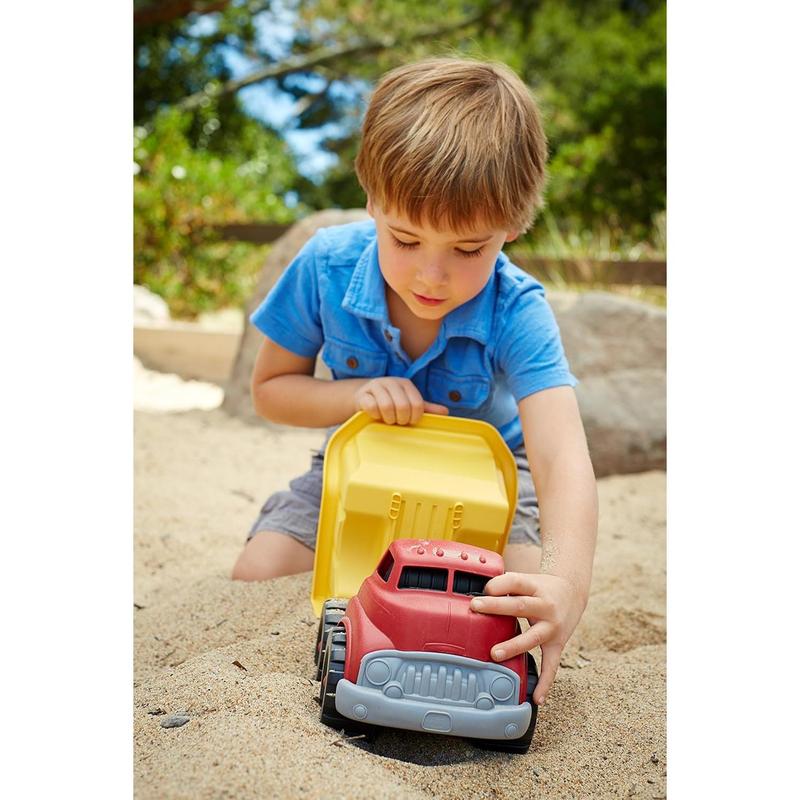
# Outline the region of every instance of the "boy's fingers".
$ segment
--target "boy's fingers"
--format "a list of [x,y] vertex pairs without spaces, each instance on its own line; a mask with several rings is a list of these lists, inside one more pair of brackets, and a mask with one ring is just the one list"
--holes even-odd
[[393,381],[387,381],[383,386],[391,397],[395,423],[401,425],[407,425],[411,417],[411,410],[409,400],[405,388],[401,383]]
[[376,383],[370,387],[369,391],[375,398],[381,414],[381,419],[388,424],[394,424],[396,420],[394,402],[391,395],[385,385]]
[[499,643],[492,648],[491,655],[495,661],[502,661],[529,650],[542,645],[553,637],[555,633],[555,626],[546,621],[540,621],[535,624],[525,631],[512,639]]
[[381,421],[382,417],[377,401],[373,395],[369,393],[364,393],[359,399],[360,408],[371,417],[377,421]]
[[505,615],[528,618],[547,619],[553,614],[553,605],[550,601],[537,597],[522,595],[520,596],[511,596],[493,597],[487,596],[473,598],[470,604],[471,610],[478,612]]
[[449,410],[446,406],[426,401],[424,403],[424,412],[431,413],[443,415],[449,415]]
[[411,381],[406,379],[402,383],[402,387],[405,393],[409,405],[410,415],[409,421],[412,425],[418,423],[424,412],[424,402],[422,396],[417,388]]
[[538,595],[538,588],[536,577],[530,574],[513,572],[508,572],[501,575],[497,576],[488,581],[484,589],[484,593],[489,595],[498,596],[510,594]]
[[563,648],[558,642],[551,642],[542,646],[542,664],[541,673],[534,694],[534,702],[538,705],[543,704],[550,689],[554,681],[560,663],[560,659]]

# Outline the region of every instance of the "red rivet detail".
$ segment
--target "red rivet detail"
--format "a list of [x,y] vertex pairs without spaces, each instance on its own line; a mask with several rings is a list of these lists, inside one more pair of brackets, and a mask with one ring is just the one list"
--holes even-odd
[[417,548],[417,553],[422,555],[425,551],[423,547],[421,546]]
[[437,548],[436,553],[437,556],[442,556],[444,555],[444,551],[440,548]]
[[485,556],[481,555],[479,558],[480,563],[486,563],[486,559]]
[[466,552],[462,552],[460,556],[462,558],[460,559],[466,560],[468,559],[468,555]]

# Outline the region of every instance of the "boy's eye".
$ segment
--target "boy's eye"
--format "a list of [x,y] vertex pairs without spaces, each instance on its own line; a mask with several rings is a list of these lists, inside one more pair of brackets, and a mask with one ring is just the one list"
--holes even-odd
[[392,239],[396,246],[402,249],[412,249],[418,246],[419,243],[417,242],[410,243],[401,241],[392,234]]
[[[464,250],[460,248],[455,248],[456,251],[460,256],[469,258],[472,257],[479,257],[483,251],[483,246],[482,246],[474,250]],[[393,242],[399,249],[413,249],[419,246],[419,242],[405,242],[392,235]]]

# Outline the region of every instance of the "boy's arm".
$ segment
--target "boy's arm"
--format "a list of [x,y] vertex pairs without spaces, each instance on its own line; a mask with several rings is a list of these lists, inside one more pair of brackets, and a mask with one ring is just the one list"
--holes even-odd
[[526,452],[539,502],[542,543],[542,558],[540,572],[564,577],[574,585],[585,603],[588,598],[597,530],[597,487],[575,393],[572,387],[564,386],[538,392],[523,399],[519,407]]
[[510,572],[492,579],[484,589],[489,596],[472,600],[472,609],[486,613],[499,613],[528,618],[532,626],[520,635],[495,647],[492,652],[494,658],[502,660],[538,646],[542,647],[542,670],[535,694],[535,702],[541,705],[554,679],[562,651],[584,611],[588,597],[597,531],[597,499],[596,484],[577,403],[573,389],[565,386],[544,390],[524,398],[519,405],[519,409],[526,449],[539,502],[542,543],[541,573],[536,576]]
[[258,352],[251,379],[251,392],[254,408],[259,415],[276,423],[309,427],[326,427],[342,423],[354,413],[354,396],[357,389],[369,381],[365,377],[335,381],[321,380],[313,377],[316,357],[300,356],[265,337]]
[[425,401],[410,380],[395,377],[353,378],[334,380],[322,380],[314,378],[315,356],[309,357],[298,355],[265,337],[257,356],[251,380],[251,392],[254,408],[259,415],[273,422],[306,427],[327,427],[343,423],[360,408],[376,419],[391,424],[413,424],[418,422],[424,412],[447,414],[447,407]]

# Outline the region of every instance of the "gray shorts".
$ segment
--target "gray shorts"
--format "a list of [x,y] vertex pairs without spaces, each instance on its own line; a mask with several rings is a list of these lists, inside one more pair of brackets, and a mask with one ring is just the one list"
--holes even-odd
[[[247,537],[248,542],[257,532],[272,531],[287,534],[312,550],[315,549],[318,520],[322,489],[324,450],[327,443],[327,438],[321,449],[312,453],[310,470],[290,481],[288,490],[280,491],[270,496],[264,504]],[[507,543],[523,543],[541,545],[538,502],[523,445],[512,452],[517,465],[518,481],[518,497],[516,511]]]

